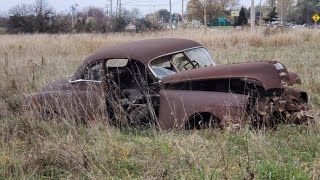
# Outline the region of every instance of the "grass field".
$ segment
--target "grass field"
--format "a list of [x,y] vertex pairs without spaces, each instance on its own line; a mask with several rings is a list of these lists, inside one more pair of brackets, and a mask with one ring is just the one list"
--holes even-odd
[[[178,30],[178,31],[141,34],[86,34],[52,35],[41,34],[29,35],[0,35],[0,179],[110,179],[114,178],[129,179],[135,178],[146,179],[304,179],[320,179],[320,75],[320,53],[319,49],[320,31],[309,30],[265,33],[261,31],[251,34],[245,31],[238,32],[232,31],[209,32],[205,35],[202,31],[190,30]],[[298,86],[309,94],[312,108],[310,112],[315,118],[316,123],[309,126],[280,125],[277,129],[269,129],[255,130],[245,127],[239,131],[210,129],[198,131],[162,131],[155,128],[143,129],[131,129],[121,130],[98,120],[90,123],[86,126],[75,124],[72,120],[52,121],[44,121],[33,116],[26,112],[22,112],[19,99],[22,94],[36,92],[46,83],[73,73],[75,69],[87,55],[102,47],[106,47],[135,40],[165,37],[176,37],[196,40],[204,45],[210,52],[218,64],[222,64],[266,60],[277,60],[285,64],[289,70],[299,73],[304,85]]]

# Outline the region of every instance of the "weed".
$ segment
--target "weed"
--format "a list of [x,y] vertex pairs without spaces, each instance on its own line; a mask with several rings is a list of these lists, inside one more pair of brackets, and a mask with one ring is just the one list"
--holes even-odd
[[[265,35],[263,31],[251,34],[246,31],[229,31],[209,32],[205,35],[194,30],[158,32],[144,34],[97,34],[49,35],[45,34],[27,35],[0,35],[0,51],[1,57],[0,86],[0,179],[104,179],[108,178],[147,179],[250,179],[319,179],[320,140],[319,109],[320,105],[319,78],[319,62],[320,54],[317,48],[320,38],[320,32],[315,30],[295,31],[285,32],[281,30],[269,32]],[[32,113],[22,111],[20,97],[24,94],[40,91],[43,86],[54,80],[70,75],[87,55],[99,48],[111,46],[135,40],[164,37],[172,37],[192,39],[202,43],[212,54],[216,62],[220,64],[277,59],[287,66],[290,71],[298,72],[304,84],[299,87],[308,92],[316,121],[313,126],[280,126],[275,130],[252,130],[245,128],[238,131],[223,131],[215,129],[210,129],[199,131],[162,131],[155,128],[128,128],[122,129],[111,126],[101,119],[85,124],[76,124],[75,120],[52,117],[52,121],[44,121]]]

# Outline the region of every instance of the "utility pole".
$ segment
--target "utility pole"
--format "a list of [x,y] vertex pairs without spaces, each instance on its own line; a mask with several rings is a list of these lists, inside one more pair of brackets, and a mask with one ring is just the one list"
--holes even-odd
[[153,8],[154,6],[153,13],[153,23],[158,22],[158,20],[156,19],[158,19],[155,13],[156,4],[156,0],[154,0]]
[[153,23],[155,23],[155,5],[154,5],[153,18]]
[[280,23],[282,27],[283,24],[283,1],[281,0],[280,5]]
[[74,16],[75,12],[74,14],[75,8],[72,4],[71,9],[72,23],[72,28],[74,28],[74,23],[75,25],[74,20]]
[[184,0],[182,0],[182,12],[181,17],[183,23],[184,21],[184,15],[183,17],[184,11]]
[[79,4],[74,4],[76,5],[72,5],[71,8],[72,22],[72,27],[73,29],[75,25],[77,20],[76,15],[76,9],[78,5]]
[[[150,6],[150,20],[151,20],[152,8]],[[152,17],[154,18],[154,16]],[[153,20],[154,20],[155,19],[153,19]]]
[[169,0],[170,8],[170,20],[169,18],[170,29],[172,29],[172,11],[171,4],[171,0]]
[[106,8],[106,15],[108,19],[109,16],[109,8],[107,3]]
[[260,28],[261,27],[262,21],[262,8],[261,4],[262,0],[260,0],[260,11],[259,24]]
[[119,0],[117,0],[116,9],[116,13],[115,17],[118,17],[118,8]]
[[251,21],[251,33],[253,33],[255,26],[255,13],[254,4],[254,0],[251,0],[251,14],[250,12],[251,17],[250,15]]
[[112,1],[114,0],[110,0],[110,17],[112,17],[112,3],[113,5]]
[[162,26],[164,23],[164,21],[163,14],[161,18]]
[[119,0],[119,17],[121,17],[121,0]]
[[88,19],[89,8],[86,13],[87,19]]
[[206,35],[207,27],[207,19],[206,14],[207,16],[206,7],[206,0],[204,0],[204,30]]

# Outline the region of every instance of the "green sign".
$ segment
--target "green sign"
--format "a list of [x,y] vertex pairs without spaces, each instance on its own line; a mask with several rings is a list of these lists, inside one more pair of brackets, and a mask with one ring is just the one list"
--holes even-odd
[[219,23],[226,23],[227,21],[227,19],[223,17],[219,17],[218,20]]

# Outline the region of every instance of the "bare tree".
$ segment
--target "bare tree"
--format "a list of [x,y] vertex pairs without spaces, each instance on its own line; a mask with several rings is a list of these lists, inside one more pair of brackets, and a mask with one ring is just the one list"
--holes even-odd
[[51,22],[50,21],[51,17],[54,13],[53,9],[49,7],[47,0],[36,0],[34,5],[33,6],[33,12],[36,18],[35,21],[35,31],[38,32],[44,32],[48,30]]
[[129,14],[131,15],[129,15],[132,19],[136,19],[142,17],[141,11],[137,8],[133,8],[130,12]]
[[[203,23],[204,21],[204,1],[205,1],[206,7],[205,5],[206,11],[206,18],[210,21],[212,21],[222,16],[226,16],[225,9],[226,4],[222,5],[220,0],[194,0],[190,0],[187,4],[187,15],[189,20],[197,19],[198,20],[202,20]],[[227,1],[228,0],[224,0],[225,4]]]
[[225,10],[230,10],[234,8],[232,7],[236,7],[234,6],[239,5],[239,0],[219,0],[220,3]]
[[279,17],[281,22],[286,21],[288,21],[290,18],[291,13],[293,12],[294,6],[295,5],[294,0],[277,0],[277,6]]
[[42,16],[50,10],[49,4],[48,4],[47,0],[36,0],[34,6],[33,4],[34,8],[33,10],[34,12],[37,16]]
[[267,0],[266,3],[270,8],[270,9],[274,7],[276,5],[276,1],[278,0]]
[[87,12],[87,18],[89,17],[93,17],[97,23],[103,23],[103,20],[104,22],[106,16],[105,13],[104,13],[102,8],[94,7],[88,7]]
[[[34,4],[20,4],[15,6],[9,10],[8,30],[13,33],[24,32],[32,33],[37,32],[41,33],[44,32],[51,32],[52,27],[59,27],[53,23],[59,23],[57,19],[58,16],[55,11],[51,8],[46,0],[36,0]],[[59,17],[58,19],[63,20],[67,18],[63,18]]]
[[20,4],[11,8],[8,12],[9,16],[8,25],[8,31],[12,33],[27,32],[32,33],[34,30],[33,25],[34,27],[34,17],[32,9],[33,8],[32,5],[26,4]]
[[203,15],[204,11],[203,4],[200,0],[190,0],[189,2],[188,0],[187,7],[187,16],[189,20],[197,19],[198,20],[203,20]]
[[22,16],[20,17],[25,16],[29,16],[33,14],[33,9],[32,5],[28,4],[19,4],[15,6],[10,9],[9,10],[8,12],[10,16]]

